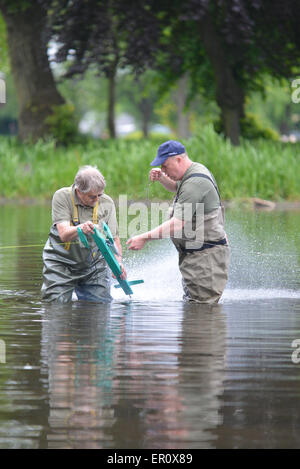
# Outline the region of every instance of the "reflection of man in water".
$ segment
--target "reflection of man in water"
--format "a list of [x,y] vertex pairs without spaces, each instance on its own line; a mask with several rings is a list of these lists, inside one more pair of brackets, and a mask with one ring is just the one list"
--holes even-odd
[[[160,145],[155,159],[150,165],[155,166],[161,165],[161,169],[156,168],[150,171],[150,180],[159,181],[168,191],[176,192],[171,218],[156,228],[140,235],[135,236],[128,241],[129,249],[137,250],[142,249],[147,241],[162,238],[169,234],[179,253],[179,268],[183,278],[184,298],[190,301],[195,301],[201,303],[214,303],[218,302],[224,290],[228,278],[229,250],[224,225],[223,214],[218,189],[213,176],[206,167],[199,163],[191,161],[186,153],[183,145],[179,142],[171,140]],[[190,247],[190,242],[186,237],[176,234],[188,223],[192,226],[197,224],[197,215],[196,211],[199,204],[203,204],[204,211],[203,226],[203,235],[201,244]],[[190,206],[191,210],[185,211],[186,204]]]
[[212,449],[217,447],[216,442],[216,432],[222,423],[223,415],[223,403],[226,358],[226,316],[222,309],[223,305],[200,305],[188,302],[183,304],[182,333],[180,338],[181,348],[178,358],[178,386],[180,390],[182,404],[183,408],[179,419],[187,429],[186,441],[190,440],[189,447]]
[[42,369],[43,375],[47,375],[49,408],[47,436],[47,447],[59,449],[86,449],[95,449],[104,448],[103,444],[107,443],[107,434],[114,423],[114,406],[113,379],[116,373],[116,367],[114,361],[118,355],[115,333],[119,334],[122,325],[123,315],[116,319],[111,316],[111,305],[91,303],[86,304],[82,315],[82,307],[78,302],[53,308],[46,305],[43,310],[42,339],[41,343]]
[[[110,273],[103,257],[91,236],[88,240],[91,249],[84,248],[78,241],[77,227],[80,227],[86,236],[93,232],[95,225],[101,231],[103,221],[108,225],[113,235],[120,256],[116,258],[121,263],[121,245],[118,235],[118,229],[114,202],[108,195],[104,194],[105,180],[103,176],[95,167],[85,166],[80,168],[71,187],[65,187],[55,192],[52,202],[52,225],[47,243],[44,248],[43,257],[44,266],[43,273],[44,281],[42,287],[42,295],[44,300],[49,302],[56,301],[62,303],[71,301],[74,289],[79,300],[103,302],[111,302],[110,289]],[[126,276],[122,265],[124,279]]]

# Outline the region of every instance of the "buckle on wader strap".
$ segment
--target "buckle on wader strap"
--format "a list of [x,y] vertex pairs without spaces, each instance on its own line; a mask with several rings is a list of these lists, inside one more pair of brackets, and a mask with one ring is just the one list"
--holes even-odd
[[187,253],[190,252],[200,251],[211,248],[218,245],[227,245],[227,241],[226,238],[224,238],[218,241],[208,241],[204,243],[203,244],[201,248],[195,249],[182,248],[183,252]]

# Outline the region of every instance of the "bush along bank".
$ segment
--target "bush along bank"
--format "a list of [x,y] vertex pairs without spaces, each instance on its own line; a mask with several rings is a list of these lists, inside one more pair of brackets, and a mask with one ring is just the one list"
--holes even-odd
[[[92,140],[64,147],[57,146],[55,141],[39,142],[35,144],[21,144],[15,139],[3,137],[0,140],[0,196],[6,198],[32,198],[42,201],[50,198],[58,188],[72,184],[75,175],[79,167],[86,164],[96,165],[103,173],[107,182],[107,193],[116,199],[119,194],[126,194],[129,199],[145,199],[147,195],[148,176],[151,162],[155,157],[157,148],[164,138],[140,139]],[[300,200],[300,167],[299,156],[300,144],[284,143],[270,140],[242,141],[240,146],[236,147],[215,132],[212,125],[202,129],[201,134],[183,142],[191,159],[202,163],[210,169],[216,178],[223,198],[228,200],[254,197],[276,201],[283,200]],[[170,199],[170,195],[157,183],[151,183],[149,192],[150,198]]]

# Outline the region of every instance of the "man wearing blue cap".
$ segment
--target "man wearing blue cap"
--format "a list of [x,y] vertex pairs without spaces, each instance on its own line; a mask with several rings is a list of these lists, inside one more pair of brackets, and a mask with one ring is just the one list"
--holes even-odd
[[[150,171],[150,180],[158,181],[169,191],[176,193],[170,219],[148,232],[133,237],[126,242],[130,250],[141,250],[147,241],[164,238],[170,236],[179,254],[179,268],[181,273],[185,300],[201,303],[217,303],[222,295],[228,278],[229,256],[229,249],[224,226],[223,210],[217,185],[210,171],[202,164],[191,161],[181,143],[173,140],[169,140],[161,145],[151,166],[161,166]],[[199,228],[198,210],[200,206],[202,212],[201,225]],[[188,224],[192,229],[192,233],[185,231]],[[197,238],[197,233],[201,233],[201,239]]]

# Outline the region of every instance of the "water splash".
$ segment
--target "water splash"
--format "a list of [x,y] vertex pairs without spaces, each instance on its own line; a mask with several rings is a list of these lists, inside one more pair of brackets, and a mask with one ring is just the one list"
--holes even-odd
[[[126,266],[129,280],[144,279],[144,284],[133,286],[134,293],[131,298],[136,301],[160,301],[180,301],[182,298],[181,276],[178,267],[178,262],[176,250],[168,241],[156,241],[155,249],[149,252],[140,252],[132,254]],[[118,289],[112,288],[112,296],[116,299],[124,298],[124,293]]]
[[[260,253],[256,255],[249,254],[248,250],[239,248],[238,252],[233,250],[228,283],[220,302],[252,301],[270,299],[300,298],[300,294],[296,284],[289,284],[294,288],[288,288],[289,283],[285,277],[277,278],[275,266],[277,261],[268,256],[262,261]],[[127,264],[127,268],[129,280],[139,278],[144,279],[144,284],[135,286],[132,300],[147,302],[166,302],[181,301],[183,294],[180,273],[178,267],[178,260],[177,253],[170,241],[165,240],[157,242],[146,252],[141,251],[132,255]],[[121,299],[125,297],[122,291],[112,288],[112,295],[114,299]],[[294,272],[294,267],[290,262],[290,270],[285,269],[286,275]]]
[[233,288],[226,288],[221,300],[222,303],[225,303],[235,301],[243,302],[248,301],[256,301],[278,299],[300,299],[300,292],[292,290],[285,289],[261,288],[255,289]]

